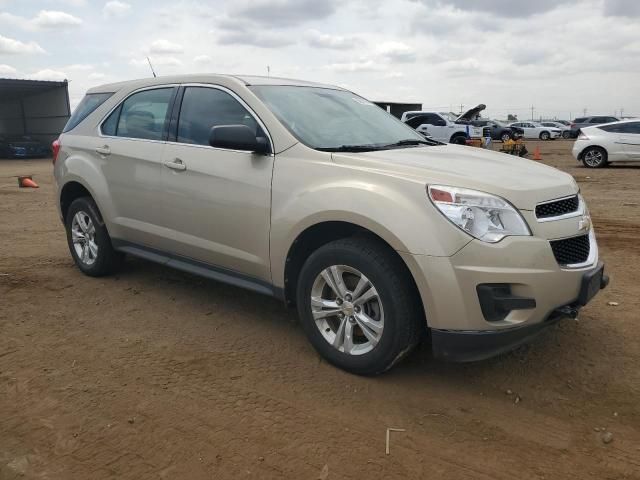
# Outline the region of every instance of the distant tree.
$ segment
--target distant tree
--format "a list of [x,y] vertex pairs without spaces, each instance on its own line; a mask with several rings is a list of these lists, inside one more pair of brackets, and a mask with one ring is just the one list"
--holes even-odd
[[507,119],[509,121],[518,121],[517,116],[513,114],[508,114]]

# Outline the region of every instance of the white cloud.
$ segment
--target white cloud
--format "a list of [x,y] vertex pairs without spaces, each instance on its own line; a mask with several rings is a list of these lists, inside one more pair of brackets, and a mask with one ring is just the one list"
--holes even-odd
[[14,54],[19,55],[24,54],[45,53],[45,50],[37,43],[32,41],[27,43],[0,35],[0,54]]
[[150,53],[163,55],[166,54],[179,54],[183,53],[183,49],[182,45],[175,43],[165,39],[157,39],[151,43],[148,49]]
[[318,48],[335,49],[349,49],[354,47],[359,42],[356,36],[346,36],[326,34],[315,30],[308,30],[305,35],[310,46]]
[[199,56],[194,57],[193,62],[197,64],[209,64],[212,62],[212,58],[210,56],[206,55],[197,55]]
[[86,77],[90,80],[101,80],[105,78],[106,76],[105,74],[98,72],[92,72]]
[[[154,67],[159,66],[177,67],[183,65],[182,61],[174,57],[162,56],[151,58],[151,62]],[[149,68],[149,64],[147,58],[134,58],[129,61],[130,65],[138,67],[144,67]]]
[[58,4],[62,3],[75,7],[83,7],[87,5],[87,0],[48,0],[48,3],[53,3]]
[[68,78],[66,73],[58,70],[50,69],[43,69],[31,74],[27,74],[27,78],[37,80],[62,81]]
[[376,49],[377,53],[392,62],[402,63],[407,62],[414,62],[416,59],[416,52],[414,48],[404,43],[397,41],[388,41],[378,45]]
[[9,65],[5,64],[0,64],[0,76],[5,77],[12,77],[17,74],[17,70],[13,67]]
[[332,63],[326,66],[328,69],[337,72],[345,73],[378,71],[384,69],[383,65],[372,59],[362,58],[358,60],[349,62],[342,62]]
[[74,27],[82,24],[82,20],[79,18],[65,12],[48,10],[40,10],[36,17],[29,22],[33,27],[43,29],[49,29],[61,27]]
[[131,5],[127,3],[116,0],[110,0],[104,5],[103,10],[103,15],[107,18],[114,18],[123,16],[127,14],[131,9]]

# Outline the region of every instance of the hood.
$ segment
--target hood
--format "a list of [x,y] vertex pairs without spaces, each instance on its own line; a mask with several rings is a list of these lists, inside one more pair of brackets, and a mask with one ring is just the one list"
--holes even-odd
[[450,145],[432,146],[353,153],[333,153],[334,162],[357,167],[387,172],[393,175],[404,176],[429,184],[439,184],[473,189],[501,196],[521,210],[534,210],[537,203],[577,193],[579,189],[572,176],[554,168],[529,160],[506,154],[471,147]]
[[467,121],[471,121],[476,119],[476,118],[480,113],[482,111],[486,109],[486,105],[482,104],[480,104],[475,107],[467,111],[458,117],[457,120],[458,121],[462,120]]

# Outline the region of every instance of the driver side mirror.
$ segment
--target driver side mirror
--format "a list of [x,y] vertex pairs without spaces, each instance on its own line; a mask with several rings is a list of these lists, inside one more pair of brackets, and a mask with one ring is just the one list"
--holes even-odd
[[247,151],[265,155],[271,153],[269,141],[264,137],[257,137],[252,129],[245,125],[222,125],[212,127],[210,134],[209,141],[210,146],[217,148],[221,148],[235,150]]

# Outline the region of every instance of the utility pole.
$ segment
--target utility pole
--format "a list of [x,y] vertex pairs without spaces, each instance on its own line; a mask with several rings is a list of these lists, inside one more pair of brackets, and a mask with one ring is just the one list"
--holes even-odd
[[462,104],[460,104],[460,114],[464,113],[463,112],[464,105]]
[[584,108],[583,111],[583,116],[586,116],[587,114],[587,108]]
[[534,121],[534,111],[535,109],[533,105],[531,107],[531,121]]
[[624,116],[623,115],[624,109],[625,108],[621,107],[620,112],[620,117]]

